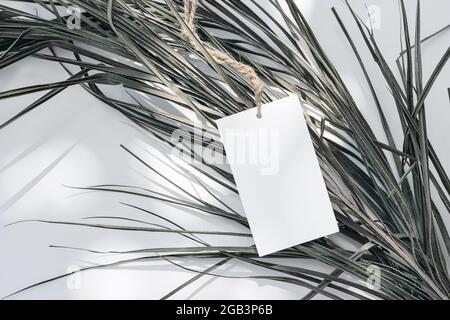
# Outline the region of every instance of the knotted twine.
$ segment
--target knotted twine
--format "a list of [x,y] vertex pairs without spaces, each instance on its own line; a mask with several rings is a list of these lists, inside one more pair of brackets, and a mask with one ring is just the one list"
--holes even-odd
[[194,20],[196,13],[198,0],[184,0],[184,20],[191,33],[183,25],[182,32],[182,38],[193,46],[195,50],[201,52],[201,48],[199,43],[204,46],[204,47],[217,64],[221,65],[225,65],[233,69],[250,82],[254,90],[255,101],[256,105],[257,117],[262,118],[261,108],[262,100],[262,95],[264,91],[264,85],[252,67],[237,61],[225,53],[210,47],[200,40]]

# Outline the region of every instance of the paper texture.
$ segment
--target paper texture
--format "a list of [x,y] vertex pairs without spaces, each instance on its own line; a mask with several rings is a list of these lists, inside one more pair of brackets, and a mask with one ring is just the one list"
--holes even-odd
[[217,123],[232,171],[259,255],[263,256],[303,243],[338,232],[338,228],[328,195],[324,181],[303,114],[303,109],[297,97],[288,97],[262,106],[263,119],[257,119],[255,108],[218,120]]

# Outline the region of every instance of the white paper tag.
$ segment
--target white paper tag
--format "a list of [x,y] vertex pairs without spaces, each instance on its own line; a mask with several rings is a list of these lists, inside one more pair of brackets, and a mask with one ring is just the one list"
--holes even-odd
[[339,231],[323,178],[298,97],[294,96],[270,103],[262,106],[263,118],[257,119],[255,108],[218,120],[217,122],[227,156],[241,199],[259,255],[263,256],[334,233]]

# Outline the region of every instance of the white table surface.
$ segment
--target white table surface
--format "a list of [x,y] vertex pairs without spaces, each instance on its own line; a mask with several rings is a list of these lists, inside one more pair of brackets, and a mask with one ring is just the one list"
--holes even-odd
[[[49,248],[49,245],[71,246],[99,250],[129,250],[148,247],[163,247],[185,245],[186,241],[177,235],[124,232],[35,223],[24,223],[4,228],[5,224],[24,219],[46,219],[74,221],[87,216],[115,215],[138,219],[147,219],[142,214],[119,203],[128,202],[169,217],[189,228],[195,229],[243,231],[223,219],[206,219],[198,212],[182,210],[159,202],[129,196],[96,192],[81,192],[65,187],[111,183],[131,185],[172,192],[162,181],[122,150],[118,145],[125,144],[145,159],[171,176],[177,175],[160,160],[167,156],[167,150],[156,146],[153,140],[131,125],[121,114],[105,105],[78,86],[67,89],[15,123],[0,132],[0,298],[29,285],[62,274],[74,267],[105,263],[120,259],[117,255],[94,254],[75,250]],[[32,289],[11,298],[29,299],[75,299],[88,298],[111,299],[158,299],[196,274],[161,261],[152,261],[83,272],[79,288],[72,288],[73,279],[62,279]],[[343,77],[358,104],[378,135],[382,132],[376,110],[363,76],[329,8],[334,5],[339,9],[352,34],[357,35],[355,27],[340,0],[304,0],[297,1],[322,44]],[[308,290],[295,286],[276,283],[267,280],[229,279],[206,276],[172,297],[180,299],[300,299]],[[447,90],[450,83],[449,65],[447,65],[435,85],[426,103],[430,137],[446,169],[450,173],[450,150],[448,146],[450,111]],[[54,63],[29,58],[0,71],[0,91],[38,83],[59,81],[67,77],[63,69]],[[400,50],[397,1],[371,0],[366,4],[379,6],[381,14],[381,29],[375,32],[380,45],[392,67]],[[449,0],[423,1],[423,34],[427,35],[449,24]],[[449,44],[450,34],[447,32],[423,46],[424,75],[426,80]],[[375,64],[370,62],[368,68],[397,138],[400,133],[395,107]],[[4,121],[43,94],[38,93],[12,99],[0,100],[0,122]],[[249,275],[267,275],[276,273],[234,261],[220,268],[217,272],[238,277]],[[215,237],[203,237],[213,244],[248,245],[249,241]],[[215,260],[185,261],[186,266],[199,270],[208,268]],[[312,266],[324,271],[330,269],[314,262],[290,261],[295,265]],[[408,10],[414,22],[415,0],[406,0]],[[365,8],[361,1],[352,0],[358,12],[363,16]],[[35,12],[30,4],[15,3],[19,8]],[[371,62],[367,49],[362,49],[362,57]],[[127,93],[119,87],[114,90],[119,97]],[[185,186],[196,189],[187,181],[181,181]],[[362,41],[357,41],[358,47],[363,48]],[[3,5],[13,1],[0,1]],[[230,199],[238,206],[236,199]]]

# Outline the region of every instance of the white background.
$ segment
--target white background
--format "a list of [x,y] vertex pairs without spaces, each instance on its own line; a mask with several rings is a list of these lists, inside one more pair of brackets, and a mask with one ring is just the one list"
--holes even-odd
[[[221,219],[207,219],[197,212],[182,210],[154,201],[96,192],[80,192],[64,186],[84,186],[107,183],[132,185],[164,191],[171,188],[122,150],[119,145],[123,143],[162,171],[172,174],[163,161],[167,155],[167,149],[150,147],[156,143],[133,126],[120,114],[92,97],[80,87],[72,87],[64,91],[0,133],[0,298],[29,285],[64,273],[72,266],[87,266],[128,257],[113,255],[102,255],[73,250],[49,248],[49,244],[101,250],[125,250],[186,245],[186,241],[175,235],[133,233],[34,223],[25,223],[3,228],[5,224],[24,219],[48,219],[66,221],[74,221],[87,216],[119,216],[145,220],[152,220],[147,216],[118,202],[124,201],[166,216],[191,229],[243,231]],[[158,299],[195,275],[165,262],[138,263],[81,273],[81,289],[71,291],[65,279],[46,284],[17,295],[12,298],[128,298]],[[382,132],[376,110],[362,74],[351,51],[330,10],[333,5],[337,7],[352,34],[357,35],[356,29],[340,0],[303,0],[297,2],[302,9],[317,37],[343,77],[362,111],[378,135]],[[205,277],[176,294],[175,298],[208,299],[298,299],[308,291],[303,288],[260,280]],[[450,173],[450,152],[448,145],[450,118],[449,98],[447,92],[450,82],[449,66],[447,64],[426,102],[430,139],[434,144],[446,170]],[[53,63],[30,58],[0,71],[0,91],[38,83],[61,81],[67,77],[63,69]],[[399,36],[399,14],[396,0],[368,0],[367,5],[377,5],[381,10],[381,29],[375,32],[382,50],[392,67],[400,51]],[[446,0],[423,0],[422,5],[423,36],[433,33],[449,23],[450,2]],[[434,67],[449,45],[449,30],[423,46],[424,78],[428,78]],[[369,69],[396,137],[400,136],[395,107],[375,64],[369,63]],[[14,99],[0,100],[0,122],[4,121],[42,95],[38,93]],[[217,272],[238,277],[268,274],[268,271],[231,261]],[[248,241],[226,238],[204,237],[213,244],[248,245]],[[215,261],[185,261],[184,266],[202,270]],[[416,0],[405,0],[411,21],[414,21]],[[366,16],[363,1],[353,0],[353,4],[361,16]],[[302,266],[314,266],[320,270],[329,270],[324,266],[305,261]],[[126,96],[124,89],[116,87],[113,94]],[[364,61],[370,61],[367,50],[361,49]],[[20,8],[35,12],[29,5],[20,4]],[[363,48],[362,41],[357,41],[358,48]],[[185,187],[195,188],[185,181]]]

